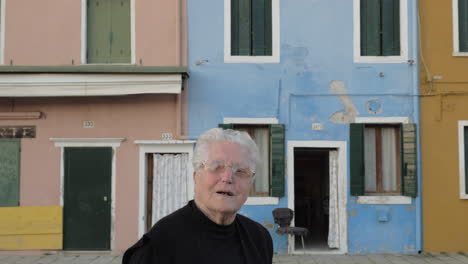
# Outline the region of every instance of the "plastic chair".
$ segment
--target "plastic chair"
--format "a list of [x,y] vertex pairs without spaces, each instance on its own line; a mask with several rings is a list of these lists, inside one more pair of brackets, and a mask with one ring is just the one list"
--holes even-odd
[[304,240],[304,236],[308,235],[309,231],[307,228],[301,227],[293,227],[291,226],[291,222],[294,216],[294,212],[292,209],[288,208],[277,208],[272,211],[272,213],[274,218],[274,222],[279,225],[279,226],[276,232],[282,234],[286,234],[296,236],[301,236],[302,245],[304,252],[305,250]]

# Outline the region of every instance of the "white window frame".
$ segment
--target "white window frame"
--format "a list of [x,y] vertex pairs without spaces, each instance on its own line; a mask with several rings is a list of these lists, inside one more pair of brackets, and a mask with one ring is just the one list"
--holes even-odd
[[224,0],[224,62],[227,63],[280,63],[280,15],[279,8],[280,8],[279,1],[281,0],[272,0],[272,56],[232,56],[231,53],[231,0]]
[[[81,64],[87,64],[87,55],[86,57],[87,51],[87,0],[81,0]],[[135,49],[136,45],[135,28],[135,0],[130,0],[130,28],[131,44],[130,42],[131,48],[131,59],[130,63],[118,63],[121,64],[136,64],[136,56]],[[104,63],[95,63],[101,65],[115,65],[114,63],[110,64]]]
[[111,147],[113,153],[112,157],[112,161],[111,184],[111,205],[110,209],[111,215],[111,222],[110,226],[111,230],[110,239],[110,249],[111,251],[115,249],[115,231],[116,215],[115,211],[116,205],[115,203],[116,199],[116,170],[117,148],[121,146],[119,145],[127,139],[125,138],[49,138],[50,141],[54,142],[55,147],[59,147],[61,151],[60,168],[60,206],[64,207],[64,196],[65,158],[64,154],[66,147]]
[[[276,118],[224,118],[223,121],[224,124],[253,124],[257,125],[268,124],[278,124],[278,119]],[[248,197],[246,203],[243,205],[278,205],[279,203],[279,198],[277,197],[267,196],[269,197]]]
[[[193,157],[193,152],[195,141],[189,140],[171,140],[167,141],[155,140],[136,140],[133,142],[139,146],[139,203],[139,212],[137,217],[138,225],[138,239],[146,233],[146,197],[147,189],[146,180],[147,174],[146,154],[153,153],[188,153],[188,161],[191,162]],[[187,201],[194,199],[194,194],[193,167],[189,164],[187,167]]]
[[460,195],[460,199],[468,199],[468,194],[466,193],[465,184],[465,172],[466,166],[465,162],[464,137],[464,128],[468,126],[468,120],[459,120],[458,123],[458,131],[459,153],[459,180],[460,188],[459,186]]
[[407,0],[400,0],[400,56],[361,56],[361,52],[360,43],[361,39],[360,24],[360,4],[361,0],[353,0],[353,8],[354,42],[354,62],[357,63],[408,63],[408,4]]
[[[399,195],[380,195],[372,196],[366,195],[364,196],[358,196],[357,202],[360,204],[412,204],[412,198],[407,196]],[[355,119],[355,123],[376,124],[408,124],[410,120],[409,117],[358,117]]]
[[452,0],[452,6],[453,16],[452,14],[453,20],[453,56],[468,56],[468,52],[461,52],[459,46],[459,24],[458,5],[458,0]]

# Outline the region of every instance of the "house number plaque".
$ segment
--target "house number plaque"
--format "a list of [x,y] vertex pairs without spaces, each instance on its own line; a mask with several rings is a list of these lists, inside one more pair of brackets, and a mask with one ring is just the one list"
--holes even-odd
[[35,138],[36,136],[36,127],[34,126],[0,126],[0,138]]

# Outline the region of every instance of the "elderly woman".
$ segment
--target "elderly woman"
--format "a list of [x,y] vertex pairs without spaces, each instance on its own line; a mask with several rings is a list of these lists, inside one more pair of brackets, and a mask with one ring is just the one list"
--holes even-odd
[[123,264],[150,263],[160,264],[169,263],[220,263],[253,264],[272,263],[273,250],[271,237],[264,227],[248,218],[237,213],[246,200],[253,181],[256,167],[259,161],[259,152],[256,145],[247,133],[233,130],[225,130],[218,128],[214,128],[201,135],[198,139],[193,158],[195,191],[195,198],[182,208],[158,221],[136,244],[125,252],[123,259]]

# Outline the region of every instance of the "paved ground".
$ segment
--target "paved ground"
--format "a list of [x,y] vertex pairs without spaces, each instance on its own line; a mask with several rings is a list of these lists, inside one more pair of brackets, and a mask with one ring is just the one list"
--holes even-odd
[[[275,255],[273,263],[278,264],[369,264],[461,264],[463,263],[468,264],[468,254],[412,254],[398,255],[394,254],[364,255]],[[0,255],[0,264],[120,264],[122,256],[109,254],[84,254],[60,253],[56,254],[31,256],[6,256]],[[219,263],[224,263],[221,259]]]

